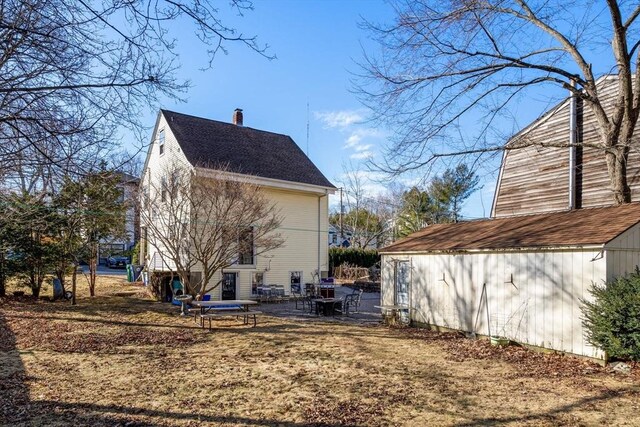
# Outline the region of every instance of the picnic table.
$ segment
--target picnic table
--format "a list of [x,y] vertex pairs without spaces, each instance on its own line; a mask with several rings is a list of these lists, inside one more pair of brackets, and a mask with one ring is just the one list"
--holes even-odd
[[[220,301],[192,301],[191,306],[201,309],[199,313],[201,325],[203,328],[205,319],[209,320],[209,329],[211,329],[211,324],[212,318],[217,317],[228,316],[243,317],[245,325],[249,323],[249,317],[253,317],[254,328],[256,325],[256,315],[261,313],[261,312],[249,310],[249,306],[259,304],[255,301],[251,300],[222,300]],[[194,321],[197,320],[197,311],[194,317]]]

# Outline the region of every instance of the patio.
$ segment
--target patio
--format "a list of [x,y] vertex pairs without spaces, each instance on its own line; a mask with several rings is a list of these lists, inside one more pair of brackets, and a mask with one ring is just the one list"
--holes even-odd
[[[382,318],[379,308],[375,308],[376,305],[380,305],[380,293],[374,292],[370,293],[364,292],[361,297],[358,313],[349,313],[349,316],[337,314],[334,316],[318,316],[315,312],[308,309],[303,310],[299,301],[296,309],[296,302],[292,299],[288,301],[268,303],[261,303],[260,307],[260,311],[265,314],[276,317],[300,320],[308,320],[332,322],[341,322],[357,324],[376,324],[381,322]],[[348,287],[342,286],[335,286],[335,299],[344,299],[344,296],[351,294],[354,290]]]

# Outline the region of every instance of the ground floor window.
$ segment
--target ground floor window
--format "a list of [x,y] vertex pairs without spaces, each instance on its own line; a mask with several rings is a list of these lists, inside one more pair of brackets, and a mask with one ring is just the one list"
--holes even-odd
[[291,273],[290,271],[290,276],[291,292],[294,293],[301,293],[302,272],[300,271],[292,271]]
[[252,294],[254,295],[258,294],[258,287],[259,287],[263,286],[265,282],[264,279],[264,272],[254,272],[252,275]]

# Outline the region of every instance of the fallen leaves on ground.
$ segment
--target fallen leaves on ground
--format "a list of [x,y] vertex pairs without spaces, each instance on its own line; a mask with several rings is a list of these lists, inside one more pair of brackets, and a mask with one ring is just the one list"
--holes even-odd
[[[516,369],[511,376],[515,378],[527,377],[551,379],[558,378],[573,380],[577,384],[590,385],[584,378],[611,375],[622,375],[615,372],[609,367],[600,365],[594,362],[557,352],[551,352],[535,351],[519,345],[499,346],[491,345],[487,339],[472,339],[455,332],[439,332],[423,329],[403,328],[403,332],[410,336],[439,343],[448,353],[445,359],[457,362],[462,362],[472,359],[480,360],[487,359],[500,360],[513,364]],[[640,366],[636,363],[630,363],[632,370],[630,376],[640,380]]]

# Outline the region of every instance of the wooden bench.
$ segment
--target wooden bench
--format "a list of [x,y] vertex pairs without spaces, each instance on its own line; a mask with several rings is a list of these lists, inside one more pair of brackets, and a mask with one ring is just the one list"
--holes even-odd
[[[230,306],[226,307],[225,306],[221,307],[214,307],[206,309],[206,313],[202,313],[202,310],[199,308],[191,308],[190,311],[192,311],[194,315],[194,322],[198,323],[198,316],[202,317],[216,312],[244,312],[240,306]],[[203,323],[202,318],[200,323]]]
[[206,318],[209,322],[209,328],[211,331],[212,325],[212,319],[220,317],[243,317],[244,321],[244,325],[249,323],[249,318],[253,316],[253,327],[256,327],[257,323],[256,315],[263,314],[259,311],[247,311],[230,308],[218,308],[214,311],[205,313],[200,315],[201,325],[204,329],[204,322]]

